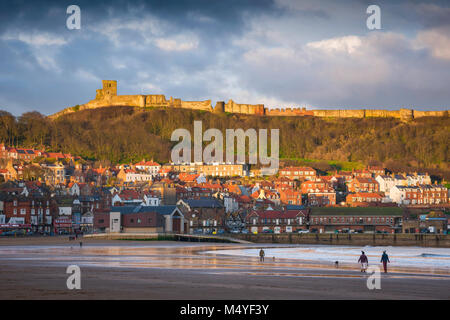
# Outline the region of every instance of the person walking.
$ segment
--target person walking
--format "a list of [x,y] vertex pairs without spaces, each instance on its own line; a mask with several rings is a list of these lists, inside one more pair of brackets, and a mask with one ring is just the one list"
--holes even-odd
[[260,262],[264,262],[264,258],[265,254],[264,249],[263,251],[262,247],[259,253],[260,258]]
[[388,261],[390,264],[390,261],[388,255],[387,256],[386,251],[383,251],[383,252],[380,262],[384,263],[383,264],[384,272],[387,273],[387,265]]
[[366,272],[366,270],[368,266],[368,259],[363,250],[362,253],[359,258],[358,262],[361,263],[361,272]]

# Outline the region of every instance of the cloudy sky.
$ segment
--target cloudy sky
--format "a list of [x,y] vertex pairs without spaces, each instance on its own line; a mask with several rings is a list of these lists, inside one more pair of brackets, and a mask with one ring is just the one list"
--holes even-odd
[[[344,1],[246,0],[152,1],[17,1],[1,0],[0,5],[0,108],[16,115],[33,110],[49,115],[66,107],[84,103],[95,98],[95,89],[101,88],[101,79],[118,79],[118,94],[163,94],[186,100],[226,101],[232,99],[239,103],[262,103],[270,107],[303,106],[310,108],[393,108],[406,107],[428,110],[447,110],[450,104],[450,3],[446,1],[370,1],[354,0]],[[70,30],[66,27],[67,7],[76,3],[81,9],[81,30]],[[368,30],[366,7],[376,3],[381,9],[381,30]]]

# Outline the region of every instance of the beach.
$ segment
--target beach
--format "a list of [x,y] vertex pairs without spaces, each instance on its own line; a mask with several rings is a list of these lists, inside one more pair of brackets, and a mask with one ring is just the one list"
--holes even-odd
[[[286,246],[268,244],[264,247],[268,254],[278,252],[275,262],[269,254],[263,264],[255,253],[262,245],[197,243],[166,241],[131,241],[88,239],[70,241],[65,237],[49,237],[45,238],[0,238],[0,299],[195,299],[241,299],[264,300],[275,299],[288,300],[311,299],[450,299],[450,273],[445,264],[436,269],[421,265],[414,267],[407,264],[400,266],[390,265],[390,273],[381,275],[381,290],[369,290],[366,285],[368,274],[360,273],[357,263],[344,262],[337,269],[331,261],[318,260],[292,259],[280,254]],[[81,270],[81,290],[67,290],[66,282],[69,275],[65,271],[69,265],[78,265]],[[291,246],[286,250],[299,250],[303,252],[306,248]],[[319,248],[326,254],[330,248]],[[83,246],[78,245],[82,240]]]

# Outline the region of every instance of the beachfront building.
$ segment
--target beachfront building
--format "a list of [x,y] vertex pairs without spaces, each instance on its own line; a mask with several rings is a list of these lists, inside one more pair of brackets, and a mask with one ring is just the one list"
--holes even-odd
[[113,233],[117,232],[132,233],[185,233],[187,229],[183,213],[174,205],[168,205],[164,206],[126,206],[112,207],[109,212],[101,211],[94,213],[94,229],[103,232],[108,232]]
[[190,233],[209,234],[211,233],[225,231],[225,223],[226,217],[224,205],[216,198],[203,198],[201,199],[189,199],[179,200],[177,204],[184,215],[189,222],[189,227]]
[[296,232],[299,230],[306,229],[306,224],[307,210],[253,210],[245,218],[247,230],[252,233],[289,233]]
[[321,208],[312,208],[309,217],[310,230],[320,233],[329,232],[359,232],[372,233],[379,232],[392,233],[401,232],[401,228],[403,212],[402,208],[394,207],[323,207]]
[[450,215],[445,213],[441,211],[431,211],[427,213],[419,215],[418,219],[414,219],[408,220],[403,222],[403,233],[427,233],[444,234],[448,232],[449,226],[448,222],[450,218]]

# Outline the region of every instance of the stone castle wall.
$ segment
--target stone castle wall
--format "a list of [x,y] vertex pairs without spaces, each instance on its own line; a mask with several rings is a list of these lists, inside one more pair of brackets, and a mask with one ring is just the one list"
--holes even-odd
[[206,100],[204,101],[181,101],[181,108],[187,109],[202,110],[212,112],[213,110],[211,104],[211,100]]
[[274,108],[270,109],[266,108],[265,111],[265,115],[270,116],[314,116],[314,112],[310,110],[306,110],[306,108]]
[[225,112],[234,113],[248,114],[259,115],[264,115],[265,113],[265,109],[263,104],[252,105],[250,104],[239,104],[230,99],[225,105]]
[[70,108],[65,109],[49,117],[56,118],[62,115],[80,110],[91,109],[112,106],[151,107],[179,108],[208,111],[208,112],[223,113],[223,112],[263,116],[311,116],[329,118],[360,118],[377,117],[386,118],[390,117],[400,119],[404,121],[428,116],[437,117],[448,116],[448,111],[421,111],[408,109],[392,110],[381,110],[367,109],[353,110],[349,109],[337,110],[306,110],[306,108],[279,108],[271,109],[267,108],[262,104],[239,104],[230,99],[226,104],[222,101],[217,102],[215,108],[212,107],[211,100],[197,101],[184,101],[180,99],[171,97],[168,101],[165,96],[161,94],[145,95],[117,95],[117,81],[113,80],[102,80],[103,88],[96,90],[96,98],[85,104]]

